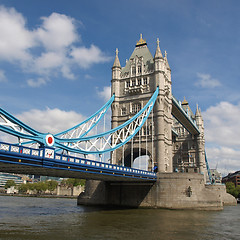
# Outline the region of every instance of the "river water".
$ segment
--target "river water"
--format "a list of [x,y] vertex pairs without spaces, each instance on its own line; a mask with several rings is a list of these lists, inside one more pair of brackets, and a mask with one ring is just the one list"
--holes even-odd
[[42,240],[81,239],[85,240],[92,239],[103,240],[101,239],[120,240],[149,240],[153,239],[176,240],[229,240],[240,239],[240,206],[225,207],[223,211],[207,211],[148,209],[135,209],[107,210],[89,207],[77,206],[76,199],[46,198],[0,196],[0,239],[28,240]]

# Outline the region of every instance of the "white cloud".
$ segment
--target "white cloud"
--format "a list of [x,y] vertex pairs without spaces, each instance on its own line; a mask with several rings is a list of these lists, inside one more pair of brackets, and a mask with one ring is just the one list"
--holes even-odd
[[26,29],[26,22],[23,16],[19,13],[13,8],[5,8],[4,6],[0,6],[0,30],[1,34],[0,43],[0,59],[11,61],[19,60],[22,61],[28,61],[31,59],[31,55],[29,54],[28,50],[35,45],[33,35],[30,31]]
[[77,20],[63,14],[53,13],[49,16],[45,16],[41,18],[42,22],[37,28],[29,29],[28,30],[24,16],[13,8],[7,8],[3,6],[0,6],[0,30],[1,34],[0,43],[0,60],[16,64],[26,72],[24,73],[33,73],[37,74],[38,81],[28,80],[28,85],[36,87],[43,85],[43,81],[39,79],[54,77],[61,75],[66,78],[71,80],[76,78],[73,70],[74,66],[79,66],[86,69],[95,64],[109,61],[111,58],[105,55],[97,46],[93,45],[89,48],[83,46],[78,46],[81,42],[81,37],[77,30]]
[[33,109],[27,112],[24,112],[16,116],[19,119],[31,127],[41,132],[46,133],[48,132],[54,134],[72,127],[82,122],[85,118],[82,114],[77,113],[73,111],[64,111],[56,108],[54,109],[47,108],[46,110]]
[[220,102],[218,105],[209,107],[203,114],[206,130],[205,132],[206,136],[206,141],[212,142],[226,146],[240,147],[240,139],[237,138],[240,136],[239,120],[240,118],[240,104],[234,105],[228,102]]
[[50,71],[59,67],[63,65],[64,61],[64,57],[61,53],[53,52],[46,52],[48,53],[44,53],[39,57],[35,60],[34,65],[34,70],[39,73],[45,74],[48,73],[48,75]]
[[238,136],[240,135],[239,121],[240,117],[240,104],[235,105],[231,103],[227,102],[221,102],[215,106],[209,107],[203,114],[202,112],[205,126],[205,135],[207,150],[207,154],[209,162],[211,167],[215,167],[217,164],[220,171],[225,174],[229,171],[235,171],[240,169],[240,161],[239,163],[240,155],[240,151],[238,150],[240,147],[240,140]]
[[7,79],[5,75],[5,72],[4,71],[0,69],[0,82],[4,82],[8,80]]
[[234,172],[238,170],[239,170],[240,162],[239,164],[240,155],[240,151],[232,149],[233,148],[223,147],[219,146],[219,147],[210,148],[206,148],[208,160],[209,163],[211,168],[217,168],[219,172],[221,172],[223,175],[224,176],[228,174],[230,172]]
[[92,44],[90,48],[82,47],[77,48],[73,48],[71,53],[70,54],[78,65],[81,67],[85,68],[89,68],[92,64],[101,63],[109,61],[111,58],[107,56],[105,56],[103,52],[96,46]]
[[101,91],[97,90],[97,92],[98,96],[104,100],[106,103],[111,97],[111,87],[109,86],[105,86],[102,91],[100,90]]
[[28,79],[27,81],[27,85],[34,88],[41,87],[39,86],[45,85],[47,84],[47,80],[43,78],[39,78],[35,80],[33,79]]
[[48,17],[42,17],[43,23],[36,31],[36,36],[39,41],[41,41],[46,49],[51,51],[53,50],[58,51],[70,46],[71,46],[71,44],[80,39],[80,37],[77,33],[75,23],[74,25],[75,20],[74,19],[63,14],[53,13]]
[[61,71],[64,77],[68,79],[72,80],[76,79],[75,75],[71,72],[70,67],[68,65],[64,65],[63,67],[62,65]]
[[213,88],[221,86],[221,84],[219,80],[212,78],[210,74],[207,74],[197,73],[198,81],[194,84],[197,86],[205,88]]

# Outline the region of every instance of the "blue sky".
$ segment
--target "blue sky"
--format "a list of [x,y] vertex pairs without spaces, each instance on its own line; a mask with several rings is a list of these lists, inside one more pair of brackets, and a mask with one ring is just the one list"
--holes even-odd
[[116,47],[118,48],[121,65],[125,66],[125,60],[129,58],[141,33],[153,55],[156,47],[156,39],[159,38],[162,52],[167,51],[169,63],[172,71],[172,79],[173,95],[180,100],[185,96],[194,112],[197,102],[200,106],[205,122],[206,149],[211,167],[217,167],[224,174],[230,171],[239,170],[240,162],[240,130],[238,122],[240,115],[240,73],[239,69],[240,43],[240,2],[236,0],[205,0],[199,1],[189,0],[137,1],[133,0],[111,1],[106,0],[98,1],[56,0],[46,1],[16,0],[8,1],[0,0],[0,83],[1,87],[0,106],[38,130],[51,132],[60,130],[77,123],[96,111],[108,99],[111,76],[111,69],[114,59]]

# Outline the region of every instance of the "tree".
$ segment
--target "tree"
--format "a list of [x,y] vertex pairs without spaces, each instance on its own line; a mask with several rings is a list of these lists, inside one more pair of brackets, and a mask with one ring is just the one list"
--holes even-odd
[[75,187],[76,186],[80,186],[78,185],[83,186],[85,185],[85,179],[80,179],[70,178],[66,180],[66,185],[71,188]]
[[239,196],[240,192],[240,186],[235,187],[234,183],[232,182],[226,182],[226,187],[227,193],[228,193],[232,195],[236,198]]
[[37,192],[37,193],[41,194],[39,193],[45,192],[48,188],[48,186],[46,182],[36,182],[38,183],[34,183],[34,188]]
[[46,182],[47,184],[47,188],[49,191],[53,191],[57,188],[58,184],[58,182],[54,180],[51,180]]
[[13,186],[16,186],[16,184],[14,180],[7,180],[6,184],[5,185],[5,189],[7,189]]
[[19,192],[22,193],[26,193],[28,191],[29,187],[27,186],[30,184],[25,184],[23,183],[19,185],[18,188]]

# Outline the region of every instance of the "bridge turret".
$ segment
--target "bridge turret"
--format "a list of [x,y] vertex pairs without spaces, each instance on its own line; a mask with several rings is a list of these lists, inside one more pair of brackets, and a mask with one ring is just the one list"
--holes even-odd
[[[204,129],[204,124],[201,112],[197,104],[196,112],[195,115],[196,123],[200,131],[200,133],[197,137],[198,156],[198,157],[200,169],[200,172],[206,175],[206,171],[205,156],[205,146]],[[206,178],[205,179],[206,181]]]
[[158,172],[172,172],[172,138],[171,134],[172,118],[171,111],[172,102],[171,95],[172,97],[171,88],[171,78],[169,75],[169,69],[167,69],[166,60],[164,59],[160,49],[159,43],[159,39],[157,39],[157,46],[156,51],[154,57],[154,81],[155,87],[159,86],[159,95],[154,109],[154,113],[155,123],[154,121],[156,139],[155,144],[155,149],[157,149],[156,153],[156,159],[158,163]]
[[201,113],[201,109],[200,111],[199,107],[197,103],[196,111],[195,115],[196,123],[201,133],[204,133],[204,123],[203,118]]
[[164,68],[164,61],[160,48],[159,44],[160,42],[158,38],[157,40],[157,46],[156,51],[154,57],[154,63],[155,71],[162,71],[166,70]]
[[166,71],[165,72],[169,81],[171,82],[171,69],[168,62],[167,56],[167,52],[165,51],[164,55],[164,59],[165,67]]
[[118,52],[119,52],[117,48],[116,50],[116,54],[114,63],[112,69],[112,94],[115,94],[115,97],[119,97],[120,85],[120,81],[121,67],[120,62],[118,56]]
[[[120,63],[118,55],[119,52],[117,48],[116,50],[116,54],[114,63],[112,68],[112,72],[111,89],[111,93],[112,95],[115,94],[115,98],[114,102],[111,107],[112,109],[112,121],[111,126],[112,128],[116,128],[118,125],[119,106],[120,89],[120,85],[121,73],[122,69]],[[114,159],[113,161],[115,163],[116,163]]]

